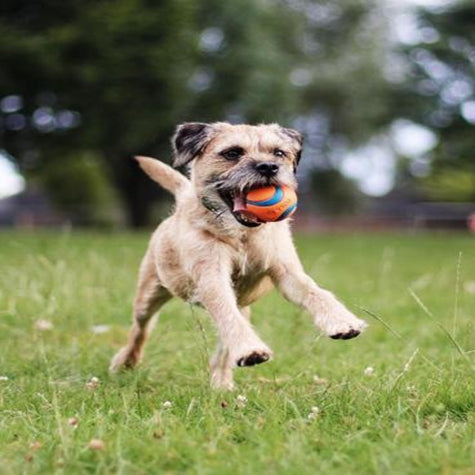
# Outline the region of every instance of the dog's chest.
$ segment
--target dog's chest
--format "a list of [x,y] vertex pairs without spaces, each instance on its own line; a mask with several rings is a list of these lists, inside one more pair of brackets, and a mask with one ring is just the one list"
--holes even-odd
[[268,260],[266,255],[262,253],[262,251],[245,242],[243,245],[236,248],[233,254],[233,260],[232,281],[236,290],[240,289],[244,291],[254,286],[267,274],[268,268]]

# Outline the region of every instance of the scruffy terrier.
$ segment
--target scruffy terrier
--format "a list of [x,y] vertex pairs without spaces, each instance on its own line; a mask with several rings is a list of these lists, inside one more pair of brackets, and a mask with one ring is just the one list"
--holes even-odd
[[140,360],[152,316],[173,296],[204,306],[211,315],[216,325],[219,338],[218,348],[211,361],[211,385],[217,388],[233,389],[233,367],[260,364],[272,358],[272,352],[256,333],[250,323],[250,305],[275,285],[285,298],[303,307],[312,315],[315,325],[325,334],[335,339],[349,339],[357,336],[366,326],[365,322],[357,318],[328,291],[321,288],[304,272],[293,244],[288,221],[261,223],[242,212],[245,193],[252,189],[269,185],[283,185],[296,189],[295,171],[301,154],[302,136],[296,131],[273,124],[252,126],[223,123],[186,123],[179,126],[173,139],[175,167],[190,165],[190,179],[160,161],[145,157],[137,157],[140,166],[150,177],[176,196],[176,211],[155,230],[142,262],[133,310],[134,323],[126,346],[120,350],[111,362],[111,371],[134,367]]

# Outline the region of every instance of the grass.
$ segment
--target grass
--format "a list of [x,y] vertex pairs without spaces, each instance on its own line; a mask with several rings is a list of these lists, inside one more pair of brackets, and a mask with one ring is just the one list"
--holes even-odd
[[[0,407],[0,474],[37,473],[196,473],[200,474],[297,473],[473,474],[475,465],[475,333],[473,328],[475,301],[475,238],[454,234],[301,236],[296,241],[306,269],[322,286],[331,289],[357,313],[365,316],[371,325],[365,334],[352,341],[335,341],[318,336],[306,314],[273,293],[254,306],[254,323],[262,337],[275,351],[275,361],[253,368],[236,370],[237,392],[217,394],[208,388],[207,360],[216,338],[206,313],[176,300],[167,305],[150,341],[144,362],[136,372],[115,377],[107,375],[108,360],[124,342],[129,324],[131,303],[138,264],[149,237],[145,234],[43,233],[25,234],[4,231],[0,236],[0,377]],[[102,439],[104,450],[88,449],[90,439]],[[313,420],[307,418],[314,405],[321,410]],[[86,387],[93,376],[100,380],[96,388]],[[91,330],[97,325],[108,325],[101,334]],[[52,328],[41,330],[41,320],[52,323]],[[247,396],[247,404],[238,403],[238,394]],[[367,367],[373,367],[373,375],[364,374]],[[70,425],[73,417],[79,422],[76,428]],[[172,403],[171,409],[163,406],[165,400]]]

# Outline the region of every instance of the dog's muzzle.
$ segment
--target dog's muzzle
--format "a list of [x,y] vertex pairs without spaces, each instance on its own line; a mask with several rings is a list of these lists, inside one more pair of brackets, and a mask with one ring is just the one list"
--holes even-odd
[[225,202],[234,218],[242,225],[249,227],[256,227],[261,225],[263,223],[251,213],[248,212],[246,208],[246,192],[234,191],[236,192],[230,191],[229,192],[223,191],[219,192],[221,199]]
[[273,162],[261,162],[255,165],[255,167],[258,173],[263,176],[269,178],[273,177],[278,173],[279,169],[279,165]]
[[246,195],[252,190],[272,185],[276,186],[280,186],[284,185],[293,187],[293,183],[288,183],[280,177],[281,167],[277,163],[270,161],[263,161],[250,164],[235,171],[229,175],[221,178],[213,184],[221,199],[227,206],[229,210],[234,217],[241,225],[249,227],[257,227],[264,223],[253,214],[247,210],[246,201]]

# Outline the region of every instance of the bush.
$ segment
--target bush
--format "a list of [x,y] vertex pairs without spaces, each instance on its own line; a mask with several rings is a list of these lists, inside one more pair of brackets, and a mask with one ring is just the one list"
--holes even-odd
[[60,160],[54,160],[41,172],[41,182],[46,192],[58,209],[68,215],[74,224],[83,225],[92,225],[104,227],[116,226],[124,222],[118,197],[100,157],[89,151],[64,157]]

